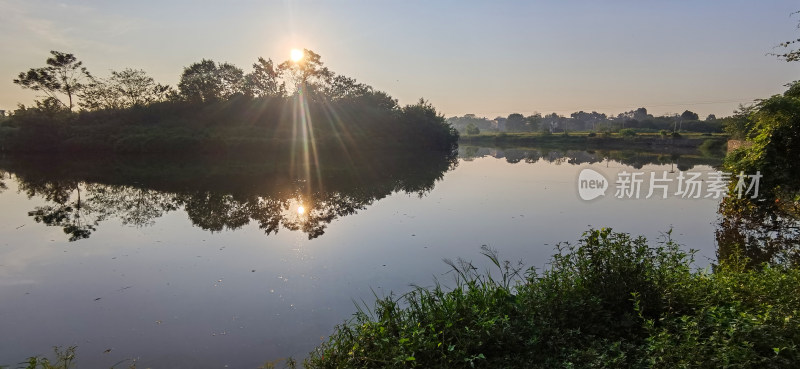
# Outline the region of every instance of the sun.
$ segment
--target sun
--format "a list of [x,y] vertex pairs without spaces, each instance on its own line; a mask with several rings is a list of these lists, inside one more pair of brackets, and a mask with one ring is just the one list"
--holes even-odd
[[303,215],[305,213],[305,209],[304,206],[300,205],[302,206],[298,206],[297,211],[298,215]]
[[294,63],[298,62],[303,59],[304,55],[304,51],[299,49],[292,49],[290,52],[290,58]]

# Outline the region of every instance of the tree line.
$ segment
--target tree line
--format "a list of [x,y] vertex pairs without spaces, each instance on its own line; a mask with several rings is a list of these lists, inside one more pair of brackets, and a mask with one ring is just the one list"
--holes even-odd
[[52,51],[44,66],[19,73],[13,83],[41,94],[32,106],[19,105],[10,118],[0,124],[0,151],[106,151],[141,152],[162,151],[229,150],[244,146],[254,149],[311,139],[334,144],[357,143],[359,147],[415,146],[422,148],[452,150],[459,136],[429,102],[422,99],[415,104],[402,106],[388,94],[346,76],[336,74],[324,65],[319,54],[306,49],[301,60],[289,60],[279,63],[259,57],[248,72],[232,64],[205,59],[185,67],[176,87],[158,83],[143,70],[130,68],[113,71],[106,78],[92,74],[74,54]]
[[[130,68],[114,71],[106,78],[99,77],[91,73],[73,54],[56,51],[51,51],[45,67],[33,68],[19,74],[13,82],[21,87],[43,93],[42,100],[35,101],[36,106],[55,106],[72,111],[77,107],[86,111],[128,108],[166,101],[215,102],[244,96],[252,98],[269,97],[286,97],[294,93],[299,93],[302,88],[312,89],[334,99],[380,92],[351,78],[335,74],[324,65],[319,54],[306,49],[303,58],[298,61],[288,60],[277,65],[270,59],[258,58],[249,73],[230,63],[219,63],[209,59],[203,59],[184,68],[176,87],[158,83],[143,70]],[[286,87],[291,84],[291,90]]]
[[470,114],[447,118],[448,122],[464,134],[478,134],[482,131],[521,132],[541,132],[547,134],[559,132],[579,131],[602,132],[617,132],[623,129],[632,129],[643,132],[664,130],[672,132],[684,131],[709,133],[722,132],[727,118],[718,119],[714,114],[710,114],[702,121],[698,114],[686,109],[682,114],[668,114],[657,116],[648,113],[646,108],[642,107],[637,109],[624,112],[615,115],[608,115],[604,113],[579,111],[566,116],[555,113],[548,114],[534,113],[527,116],[514,112],[506,117],[498,117],[491,119]]

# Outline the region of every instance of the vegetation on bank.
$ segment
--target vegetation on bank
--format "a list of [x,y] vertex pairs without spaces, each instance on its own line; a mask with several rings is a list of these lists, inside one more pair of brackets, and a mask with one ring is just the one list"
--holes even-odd
[[663,147],[678,148],[699,148],[703,146],[717,151],[724,150],[728,136],[724,134],[696,133],[639,133],[634,130],[625,129],[615,133],[609,132],[570,132],[566,134],[552,134],[548,132],[484,132],[474,135],[460,135],[460,144],[496,146],[504,147],[530,145],[539,146],[554,145],[587,148],[597,148],[624,149],[633,147],[642,149]]
[[304,58],[276,65],[270,60],[259,59],[249,74],[230,64],[203,60],[184,69],[177,89],[157,83],[143,71],[130,69],[112,72],[112,76],[105,79],[94,76],[73,55],[53,51],[44,68],[35,68],[20,74],[15,83],[42,93],[44,98],[30,107],[21,105],[10,117],[0,123],[0,151],[25,152],[60,152],[175,153],[267,152],[281,150],[349,152],[355,150],[390,150],[396,148],[413,148],[451,151],[457,146],[458,132],[450,126],[431,104],[421,99],[417,104],[401,106],[389,95],[348,77],[337,75],[324,66],[319,55],[305,49]]
[[373,308],[360,310],[351,321],[337,327],[334,332],[305,362],[307,368],[435,367],[440,368],[497,368],[606,367],[612,368],[737,367],[793,367],[800,358],[800,321],[797,316],[800,299],[800,269],[767,266],[758,270],[746,270],[738,259],[721,265],[713,272],[693,270],[691,253],[685,252],[666,235],[665,240],[653,246],[646,239],[604,229],[591,229],[574,245],[562,244],[546,270],[526,269],[500,260],[487,248],[484,253],[499,268],[499,273],[480,272],[468,262],[451,263],[456,280],[455,288],[445,288],[437,282],[433,288],[418,287],[401,297],[389,296],[378,300]]
[[[800,83],[794,81],[783,94],[764,99],[737,117],[737,124],[729,127],[731,135],[750,142],[730,153],[725,159],[724,169],[732,174],[728,192],[734,195],[724,199],[719,208],[721,219],[717,233],[717,240],[720,258],[730,255],[745,255],[753,268],[765,262],[800,266],[800,160]],[[739,176],[759,176],[758,187],[739,181]]]
[[680,114],[667,114],[660,116],[649,114],[646,108],[643,107],[614,115],[608,115],[594,111],[590,113],[582,111],[574,112],[568,117],[553,113],[545,115],[537,113],[527,116],[514,112],[506,117],[498,117],[490,119],[472,114],[451,117],[446,120],[461,132],[469,135],[484,132],[538,132],[550,134],[581,132],[617,132],[627,129],[642,133],[656,133],[660,131],[677,132],[720,133],[728,122],[729,118],[717,118],[714,114],[710,114],[703,120],[695,113],[687,110]]

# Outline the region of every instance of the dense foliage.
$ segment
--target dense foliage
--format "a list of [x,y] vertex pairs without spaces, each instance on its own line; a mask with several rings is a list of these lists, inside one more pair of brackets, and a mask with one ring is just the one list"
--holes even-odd
[[748,140],[753,144],[734,151],[726,160],[726,168],[735,173],[744,172],[750,174],[760,171],[764,176],[761,183],[764,203],[773,203],[780,198],[794,202],[800,201],[800,162],[796,159],[800,157],[800,82],[793,82],[783,95],[776,95],[760,101],[746,112],[731,130],[737,129],[736,135]]
[[[719,210],[721,217],[717,233],[718,253],[721,261],[740,255],[746,256],[752,268],[764,263],[769,263],[796,266],[800,265],[800,161],[800,82],[790,83],[786,92],[760,101],[755,105],[741,110],[735,120],[731,120],[728,129],[736,137],[746,140],[747,144],[729,154],[726,158],[724,166],[733,175],[728,192],[735,196],[724,199]],[[739,174],[760,176],[757,197],[754,188],[748,193],[746,187],[737,187]],[[738,195],[739,191],[747,194],[741,199]]]
[[[454,150],[459,135],[430,104],[422,99],[416,104],[401,106],[388,94],[344,76],[337,75],[324,67],[318,54],[305,49],[305,57],[298,61],[288,61],[276,66],[271,61],[260,58],[249,74],[231,64],[203,60],[184,69],[177,90],[158,84],[141,70],[126,69],[103,79],[89,75],[73,55],[53,52],[65,59],[63,68],[78,68],[84,81],[73,78],[59,83],[56,67],[33,69],[14,81],[24,87],[47,92],[47,97],[30,107],[20,106],[10,118],[0,124],[0,151],[31,152],[116,152],[120,153],[163,152],[264,152],[289,149],[345,152],[399,148]],[[83,110],[72,112],[75,98]],[[60,100],[67,93],[67,103]]]
[[576,245],[561,244],[561,252],[553,257],[550,268],[541,273],[500,262],[489,249],[485,254],[500,268],[501,274],[480,273],[469,263],[452,264],[457,275],[457,286],[447,289],[438,284],[432,288],[418,288],[398,298],[391,296],[379,299],[372,311],[362,309],[351,321],[339,326],[326,342],[317,349],[305,363],[310,368],[432,367],[440,368],[479,367],[483,368],[620,367],[672,368],[677,367],[792,367],[799,360],[800,322],[796,317],[800,303],[800,270],[766,267],[757,271],[747,270],[734,263],[719,267],[714,273],[692,270],[692,258],[667,237],[658,245],[650,246],[645,239],[602,229],[588,231]]
[[600,131],[617,132],[623,129],[631,129],[637,132],[657,132],[661,130],[707,133],[721,133],[723,128],[723,121],[718,119],[712,114],[701,120],[697,113],[686,110],[681,115],[671,114],[659,116],[649,114],[644,107],[610,116],[594,111],[590,113],[582,111],[574,112],[568,117],[553,113],[545,115],[535,113],[526,117],[518,113],[513,113],[505,117],[498,117],[491,119],[470,114],[448,118],[447,122],[463,133],[468,133],[466,128],[473,126],[484,131],[519,132],[565,133],[575,131],[586,131],[595,132]]

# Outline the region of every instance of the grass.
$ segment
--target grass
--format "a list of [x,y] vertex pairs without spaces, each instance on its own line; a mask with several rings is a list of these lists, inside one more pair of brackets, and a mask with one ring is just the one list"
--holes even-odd
[[767,266],[757,271],[744,270],[737,261],[721,265],[713,272],[692,270],[692,253],[683,252],[667,235],[663,241],[651,247],[645,238],[601,229],[588,231],[576,245],[562,244],[547,270],[540,272],[499,260],[492,250],[483,250],[501,273],[480,273],[468,262],[450,263],[457,278],[456,288],[446,289],[437,283],[433,288],[418,287],[403,296],[379,298],[372,309],[361,308],[350,321],[337,327],[334,332],[304,363],[306,368],[365,368],[382,367],[405,368],[496,368],[607,367],[612,368],[735,367],[793,367],[800,358],[797,345],[800,340],[800,320],[796,319],[800,302],[800,271]]
[[[30,357],[23,362],[19,364],[18,368],[25,369],[73,369],[77,367],[75,362],[77,346],[71,346],[64,348],[56,346],[57,347],[53,347],[55,358],[52,360],[44,356],[34,356]],[[126,369],[136,369],[136,360],[123,360],[118,363],[113,365],[111,368],[112,369],[126,362],[130,361]],[[3,369],[9,368],[6,366],[0,366]]]

